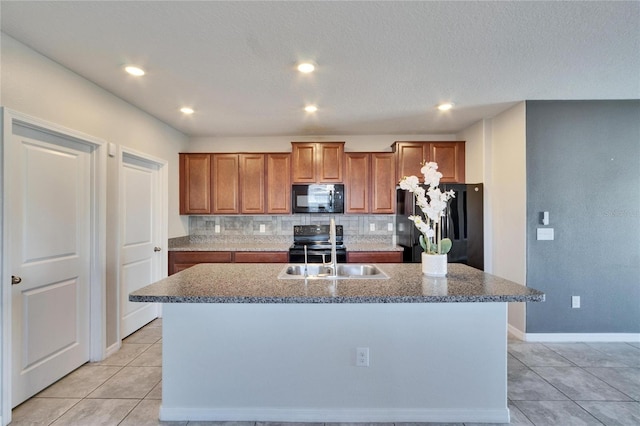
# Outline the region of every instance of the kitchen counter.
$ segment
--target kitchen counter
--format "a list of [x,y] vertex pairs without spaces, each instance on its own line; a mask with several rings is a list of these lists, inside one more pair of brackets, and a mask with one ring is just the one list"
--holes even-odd
[[544,294],[540,292],[461,264],[449,264],[447,278],[430,278],[421,274],[421,264],[378,264],[379,269],[390,275],[390,279],[342,279],[336,280],[314,279],[295,279],[277,280],[277,275],[283,268],[284,264],[200,264],[132,293],[129,297],[129,301],[140,302],[183,303],[437,303],[460,302],[534,302],[544,300]]
[[508,423],[510,418],[507,403],[507,301],[543,301],[544,294],[464,265],[450,264],[447,278],[427,278],[422,275],[419,264],[377,264],[390,279],[276,279],[284,264],[200,264],[129,294],[130,301],[163,302],[163,392],[159,420],[173,421],[370,422],[463,422]]

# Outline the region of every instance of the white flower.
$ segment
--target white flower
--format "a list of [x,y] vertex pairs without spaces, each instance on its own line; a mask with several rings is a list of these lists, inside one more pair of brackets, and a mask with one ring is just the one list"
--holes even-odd
[[410,177],[405,177],[401,180],[399,184],[401,189],[411,191],[409,192],[414,192],[419,186],[420,185],[419,180],[416,176],[408,176]]
[[404,177],[399,184],[401,189],[411,192],[415,195],[416,204],[424,214],[426,221],[420,215],[409,216],[409,220],[413,221],[417,229],[423,234],[426,239],[431,239],[431,242],[427,242],[427,253],[434,253],[432,247],[434,236],[438,241],[435,243],[438,247],[438,254],[440,249],[440,235],[434,231],[438,228],[441,217],[445,216],[445,212],[449,200],[455,196],[453,191],[442,192],[438,186],[442,177],[441,173],[437,171],[438,167],[437,163],[433,162],[428,162],[421,168],[421,172],[424,176],[424,182],[427,187],[420,185],[419,179],[415,176]]

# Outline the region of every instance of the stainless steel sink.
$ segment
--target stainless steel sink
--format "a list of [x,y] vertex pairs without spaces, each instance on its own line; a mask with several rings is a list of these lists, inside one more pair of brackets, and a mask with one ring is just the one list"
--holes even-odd
[[278,275],[278,279],[370,279],[387,279],[390,277],[377,266],[372,264],[338,264],[337,270],[337,274],[333,276],[331,268],[323,266],[322,264],[308,264],[306,276],[305,275],[305,264],[287,264]]

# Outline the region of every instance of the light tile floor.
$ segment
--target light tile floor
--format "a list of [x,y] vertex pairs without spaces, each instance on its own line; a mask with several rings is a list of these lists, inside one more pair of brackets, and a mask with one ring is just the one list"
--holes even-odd
[[[530,343],[509,339],[508,358],[508,401],[513,425],[559,426],[572,425],[640,425],[640,343]],[[127,338],[118,352],[102,362],[86,364],[14,409],[12,425],[76,425],[81,426],[106,425],[140,426],[166,424],[176,425],[265,426],[282,426],[277,423],[236,422],[232,423],[196,422],[161,422],[157,420],[161,397],[162,319],[157,319]],[[397,423],[395,426],[419,426],[419,424]],[[394,426],[393,424],[376,424],[376,426]],[[323,425],[308,423],[301,426]]]

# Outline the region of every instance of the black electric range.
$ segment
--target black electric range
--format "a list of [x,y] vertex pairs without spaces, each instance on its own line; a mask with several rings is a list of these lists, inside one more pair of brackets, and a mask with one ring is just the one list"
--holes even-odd
[[[331,257],[331,244],[329,240],[330,225],[295,225],[293,234],[294,240],[293,244],[289,250],[289,263],[304,263],[305,259],[304,252],[305,245],[307,250],[307,261],[310,263],[322,263],[324,254],[324,261],[329,262]],[[343,241],[343,225],[336,225],[336,252],[337,262],[342,263],[346,263],[346,248]]]

